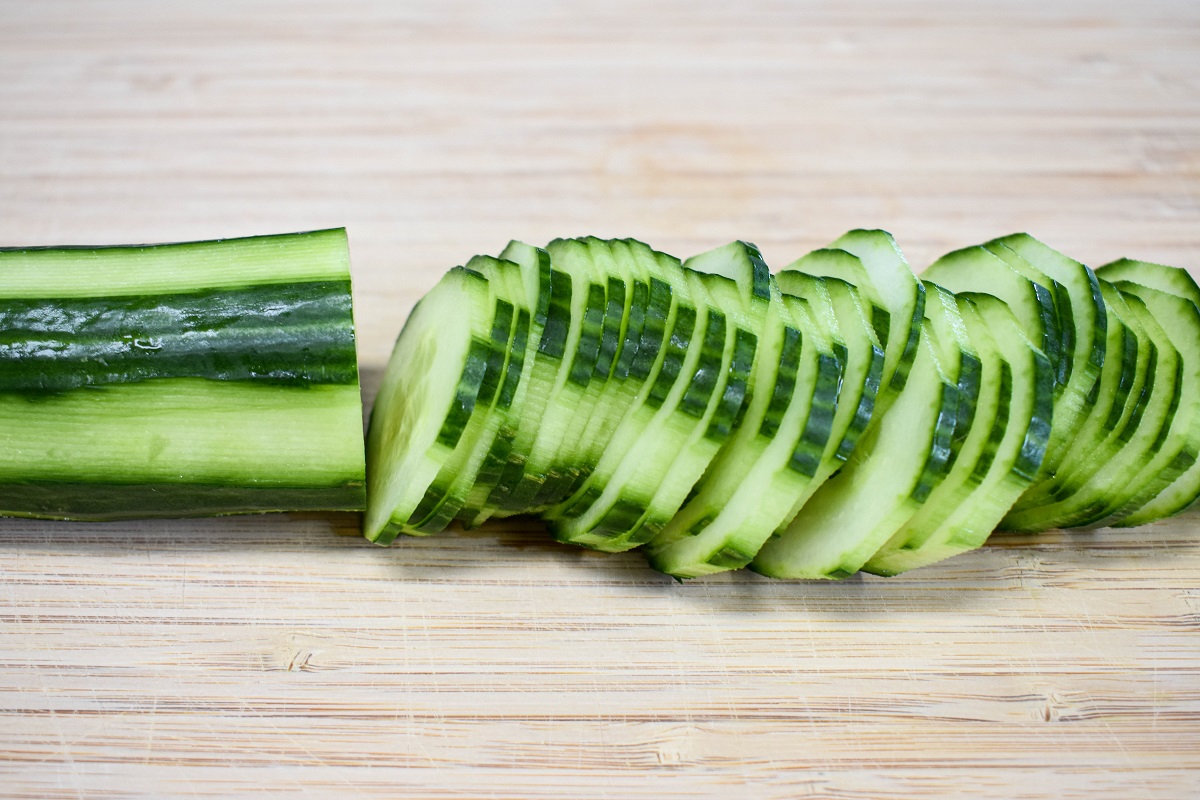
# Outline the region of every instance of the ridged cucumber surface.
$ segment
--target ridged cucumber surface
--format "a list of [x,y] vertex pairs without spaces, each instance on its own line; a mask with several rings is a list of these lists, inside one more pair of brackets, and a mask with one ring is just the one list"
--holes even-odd
[[189,516],[286,510],[363,509],[365,502],[365,471],[347,239],[343,230],[164,245],[0,249],[0,515],[98,520],[154,516]]

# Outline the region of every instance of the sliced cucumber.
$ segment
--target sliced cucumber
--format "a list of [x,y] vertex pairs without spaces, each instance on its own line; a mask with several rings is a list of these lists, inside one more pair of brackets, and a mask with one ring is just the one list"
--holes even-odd
[[[842,279],[855,286],[864,294],[872,309],[879,308],[887,311],[888,335],[879,337],[886,350],[882,378],[884,391],[879,403],[881,411],[885,410],[892,396],[904,386],[909,368],[913,362],[924,315],[925,294],[922,284],[917,280],[891,234],[880,230],[853,230],[844,235],[830,245],[830,249],[846,251],[858,258],[867,280],[861,280],[859,271],[846,259],[809,259],[792,266],[796,269]],[[881,326],[882,317],[872,314],[872,326]],[[819,268],[827,271],[812,272]]]
[[[805,301],[789,296],[786,303],[773,286],[758,251],[741,242],[688,261],[687,265],[734,275],[733,263],[745,266],[745,278],[766,281],[766,293],[775,295],[769,303],[762,301],[764,319],[759,328],[759,358],[750,403],[732,438],[724,446],[687,502],[647,547],[648,559],[656,569],[678,577],[693,577],[745,566],[788,513],[812,479],[830,434],[842,370],[826,332],[813,324]],[[748,295],[750,304],[762,296],[751,281],[744,280],[738,284]]]
[[[883,575],[896,575],[982,546],[1006,512],[1038,474],[1050,434],[1056,368],[1024,335],[1015,317],[1004,303],[989,295],[961,295],[960,306],[972,338],[983,357],[984,371],[983,387],[996,386],[996,412],[993,424],[973,431],[960,457],[965,462],[973,458],[977,441],[983,442],[964,486],[971,490],[938,510],[931,501],[916,514],[908,527],[912,535],[898,547],[882,550],[869,561],[865,569]],[[940,517],[930,528],[918,521],[930,509]],[[982,400],[977,417],[990,416]]]
[[1068,453],[1060,462],[1053,476],[1043,473],[1042,479],[1021,498],[1022,511],[1033,510],[1058,501],[1065,487],[1081,482],[1080,475],[1093,473],[1101,465],[1096,455],[1132,411],[1131,392],[1138,391],[1133,397],[1135,403],[1143,383],[1152,344],[1141,332],[1141,325],[1130,326],[1125,320],[1129,315],[1123,300],[1114,288],[1107,286],[1103,290],[1111,299],[1105,303],[1107,339],[1106,358],[1095,393],[1094,405],[1078,430]]
[[623,551],[643,544],[659,532],[676,512],[728,436],[743,403],[756,352],[757,338],[740,314],[723,314],[709,287],[732,282],[718,275],[704,275],[685,268],[682,273],[697,304],[699,337],[693,340],[690,350],[698,350],[693,368],[682,373],[690,376],[678,400],[652,442],[640,442],[627,457],[634,459],[620,483],[610,484],[610,496],[597,501],[586,517],[589,544],[608,551]]
[[[1196,308],[1200,308],[1200,287],[1187,271],[1174,267],[1127,259],[1123,259],[1099,268],[1097,274],[1109,281],[1129,281],[1164,292],[1189,301]],[[1117,527],[1130,527],[1148,523],[1180,512],[1193,505],[1200,496],[1200,462],[1196,462],[1156,497],[1147,500],[1139,508],[1133,509],[1124,517],[1110,522]],[[1189,319],[1194,319],[1194,312],[1182,307],[1178,313],[1182,316],[1180,328],[1193,327]],[[1178,348],[1186,359],[1191,359],[1194,344],[1177,341]],[[1173,332],[1176,328],[1173,323],[1169,328]]]
[[[496,364],[497,345],[493,338],[503,326],[495,324],[504,313],[498,307],[489,281],[480,272],[456,266],[417,305],[398,338],[371,414],[367,448],[369,462],[367,515],[363,524],[367,539],[386,544],[402,532],[411,532],[412,514],[460,444],[465,430],[475,413],[485,382]],[[506,346],[511,326],[511,305],[508,324],[500,348]]]
[[814,325],[830,339],[834,353],[842,365],[842,377],[829,436],[810,480],[801,492],[792,498],[792,506],[776,529],[781,532],[796,515],[815,491],[849,459],[875,416],[875,403],[881,388],[884,357],[884,349],[876,337],[869,313],[865,312],[856,289],[844,281],[834,278],[821,278],[786,269],[777,276],[787,304],[792,293],[807,301]]
[[1150,362],[1141,392],[1125,422],[1097,456],[1097,467],[1081,483],[1071,483],[1063,487],[1060,501],[1042,508],[1009,514],[1004,525],[1015,530],[1035,531],[1049,528],[1085,525],[1107,510],[1129,481],[1133,480],[1161,449],[1179,404],[1182,390],[1182,362],[1170,339],[1140,299],[1123,293],[1131,317],[1136,320],[1155,347],[1156,358]]
[[[1014,234],[984,245],[993,253],[1012,251],[1034,271],[1034,277],[1043,276],[1051,281],[1054,288],[1062,341],[1060,376],[1061,391],[1055,402],[1055,418],[1050,442],[1043,468],[1043,481],[1057,472],[1063,460],[1074,451],[1079,433],[1098,399],[1097,385],[1106,359],[1108,315],[1098,281],[1094,273],[1084,265],[1065,256],[1026,234]],[[1018,501],[1018,508],[1026,505],[1024,501]]]
[[950,447],[958,404],[958,390],[954,380],[946,376],[935,354],[929,323],[924,324],[917,354],[903,390],[899,393],[889,413],[905,421],[905,425],[873,426],[849,462],[814,494],[782,534],[764,545],[751,567],[767,576],[794,578],[844,578],[858,571],[919,507],[950,467]]
[[1200,451],[1200,310],[1191,302],[1180,297],[1129,281],[1120,281],[1116,285],[1123,294],[1138,297],[1155,319],[1164,321],[1162,329],[1179,356],[1180,394],[1177,408],[1168,427],[1160,434],[1161,441],[1155,454],[1139,471],[1122,482],[1112,496],[1107,507],[1087,521],[1092,526],[1110,525],[1119,522],[1178,482],[1183,482],[1174,490],[1181,495],[1180,500],[1193,492],[1193,483],[1182,478],[1197,462],[1197,456]]

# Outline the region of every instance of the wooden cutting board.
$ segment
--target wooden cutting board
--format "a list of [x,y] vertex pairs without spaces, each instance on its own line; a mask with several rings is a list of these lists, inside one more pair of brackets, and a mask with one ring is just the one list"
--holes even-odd
[[[0,522],[0,795],[11,797],[143,797],[271,794],[327,797],[1198,798],[1200,783],[1200,514],[1134,530],[996,538],[986,549],[895,579],[858,578],[839,583],[780,583],[738,573],[679,585],[648,570],[636,554],[609,557],[553,545],[536,526],[511,524],[377,548],[358,539],[354,516],[318,515],[94,525],[15,521]],[[346,224],[351,232],[362,364],[369,395],[407,310],[446,268],[517,238],[540,242],[561,234],[633,235],[682,256],[740,237],[758,242],[776,267],[856,226],[892,229],[917,269],[944,251],[1022,229],[1093,265],[1125,254],[1200,269],[1200,5],[1191,2],[587,3],[377,2],[34,3],[0,0],[0,245],[200,239]]]

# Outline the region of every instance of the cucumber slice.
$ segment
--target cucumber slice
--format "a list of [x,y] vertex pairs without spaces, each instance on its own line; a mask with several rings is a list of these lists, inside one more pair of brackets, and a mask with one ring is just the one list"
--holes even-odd
[[[641,384],[636,379],[630,382],[630,369],[637,358],[650,297],[648,282],[619,244],[589,237],[578,241],[585,249],[597,272],[597,277],[607,276],[608,310],[594,377],[601,389],[589,392],[577,409],[555,459],[554,471],[537,495],[531,510],[538,510],[558,503],[572,494],[586,477],[618,424],[622,413],[635,396]],[[661,340],[652,344],[654,352],[661,344]]]
[[1001,359],[972,308],[960,311],[958,300],[946,290],[930,282],[925,282],[927,307],[941,362],[956,365],[959,404],[955,416],[955,427],[950,445],[952,466],[945,478],[932,489],[927,499],[908,521],[903,524],[863,567],[865,571],[892,575],[886,562],[897,553],[916,548],[931,536],[950,514],[960,506],[983,479],[985,470],[978,470],[980,460],[993,454],[1003,434],[1003,420],[997,430],[997,419],[1002,402]]
[[1099,383],[1095,389],[1095,403],[1077,433],[1068,453],[1060,462],[1054,475],[1044,474],[1036,486],[1032,486],[1021,499],[1023,510],[1033,510],[1058,501],[1065,491],[1063,487],[1080,484],[1082,474],[1092,474],[1101,464],[1096,455],[1110,437],[1114,437],[1140,395],[1152,344],[1141,332],[1141,326],[1131,327],[1124,319],[1130,315],[1118,292],[1109,285],[1104,290],[1111,299],[1105,303],[1107,339],[1106,358]]
[[1155,319],[1163,321],[1163,331],[1179,355],[1180,395],[1176,411],[1154,457],[1133,476],[1121,484],[1105,510],[1096,514],[1087,524],[1094,527],[1115,524],[1182,480],[1182,484],[1174,489],[1184,497],[1194,494],[1194,483],[1181,479],[1197,462],[1197,455],[1200,451],[1200,309],[1188,300],[1128,281],[1120,281],[1116,285],[1123,294],[1135,296],[1142,301]]
[[[1080,432],[1099,397],[1097,387],[1106,358],[1108,316],[1098,281],[1094,273],[1084,265],[1065,256],[1026,234],[1019,233],[989,242],[984,247],[997,254],[1007,251],[1014,253],[1033,271],[1032,276],[1050,280],[1054,289],[1062,339],[1060,382],[1062,390],[1056,400],[1055,415],[1050,444],[1043,466],[1043,481],[1058,471],[1063,460],[1075,452]],[[1017,507],[1026,506],[1025,501],[1019,501]]]
[[843,369],[825,332],[812,323],[806,301],[789,297],[786,307],[756,248],[740,242],[689,260],[686,265],[733,277],[742,266],[738,287],[744,292],[747,307],[761,306],[762,321],[756,321],[760,346],[750,403],[734,434],[709,467],[689,500],[647,547],[647,556],[654,568],[677,577],[694,577],[744,566],[789,513],[795,498],[805,491],[816,470],[830,434]]
[[[847,233],[830,245],[830,249],[844,250],[858,258],[867,278],[862,280],[856,270],[848,272],[841,271],[853,264],[844,259],[807,260],[793,266],[803,271],[812,271],[819,268],[829,270],[813,273],[842,279],[855,286],[863,293],[872,307],[888,311],[888,335],[879,339],[885,348],[885,359],[882,376],[884,391],[878,402],[881,411],[886,410],[896,392],[903,388],[910,368],[916,354],[917,344],[924,316],[925,295],[923,286],[913,273],[891,234],[881,230],[855,230]],[[879,324],[880,318],[873,315],[872,325]]]
[[[507,496],[506,487],[500,487],[501,478],[507,475],[519,479],[524,461],[513,448],[520,437],[523,414],[530,409],[543,409],[557,376],[562,354],[561,348],[569,323],[566,300],[561,288],[567,280],[551,268],[549,256],[544,250],[512,240],[500,254],[499,263],[517,264],[524,287],[518,302],[518,329],[514,336],[514,343],[520,342],[523,350],[522,357],[511,356],[500,400],[499,425],[476,474],[474,482],[456,518],[466,527],[475,527],[498,510],[491,500],[493,496]],[[529,312],[528,329],[521,337],[520,318],[523,311]],[[557,294],[552,290],[555,285],[560,287]]]
[[518,264],[477,255],[468,262],[467,267],[485,276],[496,300],[491,339],[494,344],[505,342],[503,347],[490,353],[475,410],[452,457],[446,462],[410,516],[404,532],[425,535],[440,532],[458,516],[472,517],[476,510],[464,508],[470,497],[479,471],[494,441],[495,435],[519,385],[527,345],[529,312],[519,305],[525,298]]
[[[1050,433],[1056,368],[1024,335],[1009,307],[991,295],[960,295],[960,307],[972,338],[981,354],[985,371],[981,386],[985,389],[995,387],[996,414],[992,425],[978,427],[964,446],[960,460],[969,461],[975,454],[976,443],[983,441],[964,486],[970,489],[967,496],[945,506],[944,513],[929,501],[910,522],[912,536],[898,547],[878,552],[867,564],[866,569],[880,575],[896,575],[982,546],[1012,504],[1025,491],[1040,470]],[[932,527],[913,524],[928,510],[934,510],[940,518]],[[992,402],[984,396],[977,417],[990,416],[984,404]]]
[[922,327],[921,342],[904,388],[898,395],[889,413],[906,424],[872,426],[849,462],[814,494],[783,533],[763,546],[751,567],[767,576],[793,578],[844,578],[858,571],[920,506],[950,468],[950,447],[959,400],[956,382],[945,374],[934,351],[932,327],[927,323]]
[[[651,279],[651,294],[661,294],[661,287],[669,288],[672,303],[662,330],[667,332],[645,382],[592,471],[572,496],[542,514],[558,539],[601,549],[611,545],[622,531],[605,528],[593,531],[605,517],[624,512],[626,526],[637,522],[650,498],[616,505],[626,482],[636,471],[639,461],[651,460],[662,470],[682,445],[679,439],[693,427],[695,418],[682,413],[686,419],[676,420],[676,413],[704,352],[705,358],[702,369],[710,373],[720,368],[720,361],[702,346],[707,326],[707,304],[693,301],[694,288],[676,260],[661,257],[642,243],[628,240],[625,246]],[[642,491],[651,494],[658,483],[648,489],[641,483]]]
[[475,410],[493,353],[494,299],[488,280],[478,272],[459,267],[450,270],[434,288],[418,302],[398,338],[372,411],[367,440],[368,472],[367,510],[363,530],[370,541],[387,544],[408,526],[412,514],[447,461],[452,457]]
[[[589,536],[602,539],[601,549],[616,551],[631,549],[650,540],[670,521],[728,436],[744,402],[755,359],[757,339],[746,319],[730,301],[738,296],[736,286],[722,276],[701,274],[686,268],[682,271],[704,320],[703,336],[693,342],[692,350],[699,346],[699,358],[671,419],[666,420],[659,439],[649,449],[635,448],[635,462],[608,509],[599,501],[602,512],[590,526]],[[713,296],[723,288],[730,289],[723,304]]]
[[559,381],[579,344],[582,312],[587,299],[574,287],[574,278],[553,265],[549,255],[545,250],[514,241],[501,253],[501,257],[519,264],[526,279],[527,292],[537,291],[537,300],[530,305],[545,312],[539,327],[540,313],[534,313],[530,340],[538,342],[531,369],[531,385],[519,410],[500,431],[497,437],[498,447],[492,449],[481,470],[486,470],[490,480],[495,459],[505,458],[481,512],[469,524],[481,524],[487,517],[520,513],[525,509],[516,495],[519,490],[525,496],[536,491],[538,478],[531,475],[532,486],[525,485],[529,454],[539,431],[538,421],[543,418],[558,387]]
[[[1058,316],[1050,290],[1044,285],[1021,274],[1007,262],[981,246],[973,246],[955,251],[941,257],[922,272],[921,277],[944,287],[957,294],[970,293],[990,294],[1005,302],[1016,316],[1029,339],[1057,366],[1063,363],[1062,352],[1062,336]],[[1018,257],[1013,253],[1009,260],[1016,262]]]
[[563,478],[555,459],[579,408],[590,411],[605,382],[595,372],[606,339],[615,341],[622,320],[609,318],[615,312],[619,318],[624,300],[609,307],[607,277],[600,273],[583,243],[573,240],[556,240],[547,247],[553,266],[571,280],[571,324],[566,341],[564,358],[548,401],[534,428],[535,432],[527,448],[522,450],[521,476],[517,479],[502,506],[508,513],[524,513],[539,507],[538,497],[546,492],[546,484],[558,485]]
[[[1194,307],[1200,307],[1200,287],[1187,271],[1174,267],[1127,259],[1123,259],[1099,268],[1096,274],[1108,281],[1131,281],[1188,300]],[[1146,501],[1140,508],[1134,509],[1126,516],[1110,523],[1118,527],[1130,527],[1148,523],[1180,512],[1193,505],[1200,496],[1200,463],[1195,463],[1157,496]],[[1191,358],[1194,340],[1192,344],[1178,343],[1178,348],[1185,358]],[[1179,329],[1185,330],[1192,325],[1187,321],[1193,313],[1184,308],[1180,312],[1184,318]],[[1171,331],[1177,327],[1172,323]]]
[[189,516],[303,509],[361,509],[365,503],[361,424],[346,234],[340,229],[300,234],[166,245],[0,249],[0,442],[0,514],[71,519],[118,519],[151,516]]
[[776,530],[782,530],[795,517],[814,491],[850,458],[875,415],[875,405],[881,386],[885,353],[870,322],[873,315],[865,312],[856,289],[844,281],[834,278],[821,278],[786,269],[777,275],[785,303],[790,303],[792,294],[808,303],[813,323],[830,338],[834,353],[842,365],[842,378],[829,436],[812,479],[801,493],[793,497],[791,507]]
[[1140,299],[1122,292],[1129,313],[1153,343],[1156,357],[1150,360],[1142,390],[1125,422],[1097,456],[1097,466],[1083,482],[1064,485],[1060,501],[1042,508],[1010,514],[1003,523],[1014,530],[1035,531],[1055,527],[1068,527],[1084,525],[1105,513],[1124,488],[1161,449],[1181,399],[1182,385],[1182,363],[1171,341]]

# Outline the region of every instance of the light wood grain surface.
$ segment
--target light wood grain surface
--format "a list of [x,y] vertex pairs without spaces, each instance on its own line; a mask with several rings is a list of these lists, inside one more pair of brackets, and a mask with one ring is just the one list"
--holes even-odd
[[[898,578],[786,584],[737,573],[679,585],[648,570],[636,554],[608,557],[552,545],[532,523],[374,547],[357,538],[355,516],[317,515],[122,524],[0,523],[0,796],[15,797],[311,796],[315,797],[1196,798],[1200,789],[1200,514],[1131,531],[996,537],[986,549]],[[1092,264],[1127,254],[1200,270],[1200,6],[1194,2],[585,3],[0,2],[0,245],[181,240],[347,225],[351,234],[362,364],[369,392],[409,307],[446,268],[517,237],[534,241],[583,233],[637,236],[682,257],[738,237],[757,241],[776,267],[856,226],[892,229],[918,268],[946,250],[1023,229]]]

